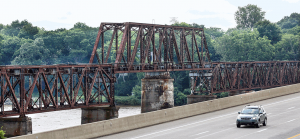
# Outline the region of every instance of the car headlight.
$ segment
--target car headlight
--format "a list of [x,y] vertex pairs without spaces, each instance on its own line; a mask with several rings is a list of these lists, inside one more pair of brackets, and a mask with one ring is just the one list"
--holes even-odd
[[257,117],[252,117],[253,120],[257,119]]
[[236,119],[241,120],[241,117],[239,116],[236,117],[238,118]]

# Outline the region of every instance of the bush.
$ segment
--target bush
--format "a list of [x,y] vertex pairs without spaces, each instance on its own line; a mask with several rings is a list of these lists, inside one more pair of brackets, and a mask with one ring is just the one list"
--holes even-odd
[[139,99],[133,96],[115,96],[115,103],[118,105],[141,105],[141,99]]
[[177,106],[186,105],[187,103],[187,99],[186,95],[179,91],[180,92],[174,92],[174,105]]
[[183,94],[188,95],[192,94],[191,93],[191,89],[190,88],[186,88],[185,90],[184,88]]
[[228,92],[222,92],[220,96],[221,98],[226,97],[228,97],[229,93],[228,95]]
[[4,134],[5,136],[5,131],[2,130],[2,126],[0,132],[0,139],[5,139]]
[[141,86],[139,85],[135,85],[137,86],[133,87],[132,92],[133,96],[137,98],[137,99],[141,99]]

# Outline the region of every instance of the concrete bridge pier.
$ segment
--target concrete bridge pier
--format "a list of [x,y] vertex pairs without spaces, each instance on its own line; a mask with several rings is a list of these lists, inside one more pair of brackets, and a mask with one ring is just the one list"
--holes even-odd
[[142,81],[141,86],[142,90],[141,95],[141,113],[145,113],[147,112],[154,111],[162,109],[170,108],[174,107],[174,97],[173,92],[174,88],[173,83],[174,79],[171,79],[169,72],[154,72],[150,73],[145,73],[145,78],[140,81]]
[[5,131],[5,137],[10,137],[19,136],[23,135],[32,134],[32,122],[31,118],[26,116],[27,117],[12,117],[0,118],[0,129],[2,126],[2,130]]
[[118,118],[118,111],[120,107],[117,106],[113,107],[105,106],[107,107],[97,107],[81,108],[82,112],[81,117],[81,124],[83,124],[95,122],[105,120],[111,119]]

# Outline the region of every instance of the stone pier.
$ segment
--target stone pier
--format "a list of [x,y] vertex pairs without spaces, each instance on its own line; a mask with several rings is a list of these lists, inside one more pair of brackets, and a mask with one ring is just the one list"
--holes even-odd
[[198,103],[199,102],[211,100],[215,99],[218,97],[215,95],[188,95],[187,98],[187,104]]
[[0,118],[0,129],[2,126],[2,130],[5,131],[5,137],[10,137],[19,136],[23,135],[32,134],[32,122],[30,117],[24,117],[20,118],[14,117],[9,117],[5,118]]
[[106,106],[108,107],[96,107],[84,108],[80,108],[82,109],[81,120],[81,124],[83,124],[95,122],[105,120],[111,119],[118,118],[118,111],[120,107],[116,106],[117,107],[110,107]]
[[162,109],[170,108],[174,107],[174,102],[173,89],[174,91],[173,82],[175,80],[170,78],[169,72],[154,72],[152,73],[147,73],[145,74],[145,78],[141,80],[142,82],[141,99],[142,97],[141,104],[141,113],[145,113],[147,112],[154,111]]

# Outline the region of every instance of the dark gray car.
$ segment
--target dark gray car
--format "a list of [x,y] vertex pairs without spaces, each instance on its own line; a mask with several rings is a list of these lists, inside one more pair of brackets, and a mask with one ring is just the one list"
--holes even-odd
[[248,105],[244,107],[244,109],[240,112],[238,112],[238,114],[236,122],[237,127],[240,128],[241,125],[253,125],[258,128],[259,128],[260,124],[264,124],[262,125],[265,126],[267,125],[267,116],[266,112],[262,106],[252,106]]

